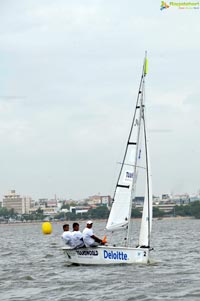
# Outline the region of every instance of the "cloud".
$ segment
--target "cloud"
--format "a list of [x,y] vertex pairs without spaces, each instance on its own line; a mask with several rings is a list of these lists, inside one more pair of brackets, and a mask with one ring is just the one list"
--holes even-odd
[[[190,12],[174,10],[163,12],[159,11],[160,3],[134,3],[127,0],[122,5],[113,1],[66,1],[22,1],[4,1],[0,10],[0,49],[2,60],[0,74],[0,138],[3,143],[1,147],[2,181],[2,195],[12,183],[16,189],[37,196],[41,194],[51,195],[56,192],[62,196],[79,198],[99,192],[112,194],[115,177],[116,163],[121,160],[126,142],[136,99],[143,61],[144,51],[148,49],[149,61],[149,73],[146,80],[147,112],[155,188],[155,194],[179,185],[181,175],[182,183],[188,183],[183,189],[196,190],[196,170],[199,170],[197,161],[189,155],[193,148],[196,153],[199,143],[197,139],[199,124],[197,105],[199,81],[197,64],[199,55],[199,16],[195,11]],[[183,170],[186,166],[195,177],[189,181]]]

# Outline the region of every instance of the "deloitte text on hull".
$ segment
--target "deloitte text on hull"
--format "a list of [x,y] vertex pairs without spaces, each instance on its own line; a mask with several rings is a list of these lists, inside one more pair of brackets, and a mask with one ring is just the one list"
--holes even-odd
[[124,261],[125,259],[125,261],[128,260],[128,257],[126,253],[118,251],[114,252],[114,251],[107,252],[109,251],[104,250],[104,258],[107,259],[120,260]]

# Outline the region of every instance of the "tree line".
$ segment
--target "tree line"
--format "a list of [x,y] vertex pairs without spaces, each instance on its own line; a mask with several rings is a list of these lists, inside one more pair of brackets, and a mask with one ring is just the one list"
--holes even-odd
[[[61,212],[54,216],[54,219],[63,220],[70,220],[74,221],[84,219],[82,220],[91,219],[107,219],[109,215],[109,211],[107,206],[100,206],[94,209],[89,209],[88,212],[82,213],[66,212],[68,213]],[[190,216],[195,218],[200,219],[200,201],[195,201],[187,205],[175,206],[173,210],[167,213],[161,210],[157,207],[153,207],[153,217],[176,216]],[[35,213],[30,214],[26,214],[20,215],[15,213],[13,209],[9,209],[2,207],[4,208],[0,208],[0,217],[6,219],[13,218],[20,220],[42,220],[46,217],[43,213],[43,211],[40,207]],[[141,218],[142,214],[138,208],[133,208],[131,218]]]

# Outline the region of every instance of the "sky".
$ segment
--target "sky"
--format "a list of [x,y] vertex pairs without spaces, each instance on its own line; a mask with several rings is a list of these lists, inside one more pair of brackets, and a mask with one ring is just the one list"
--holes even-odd
[[199,77],[200,29],[200,9],[180,9],[176,7],[160,10],[161,1],[107,0],[0,0],[0,171],[0,199],[12,189],[22,195],[30,196],[35,199],[42,198],[52,198],[81,199],[96,194],[113,196],[118,170],[118,163],[122,158],[131,123],[139,85],[145,51],[148,51],[149,71],[146,81],[146,97],[150,151],[154,194],[171,193],[175,194],[188,193],[197,193],[200,189],[199,173],[200,169],[200,141],[199,137],[200,119],[200,81]]

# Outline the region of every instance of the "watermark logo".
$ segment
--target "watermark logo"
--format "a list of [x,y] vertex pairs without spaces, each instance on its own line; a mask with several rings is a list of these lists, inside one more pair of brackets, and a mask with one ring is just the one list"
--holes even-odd
[[166,2],[162,1],[161,4],[160,10],[162,10],[166,9],[170,7]]
[[161,5],[160,9],[161,11],[166,9],[170,7],[175,7],[179,9],[199,9],[200,7],[200,2],[169,2],[169,4],[165,3],[167,2],[161,1]]

